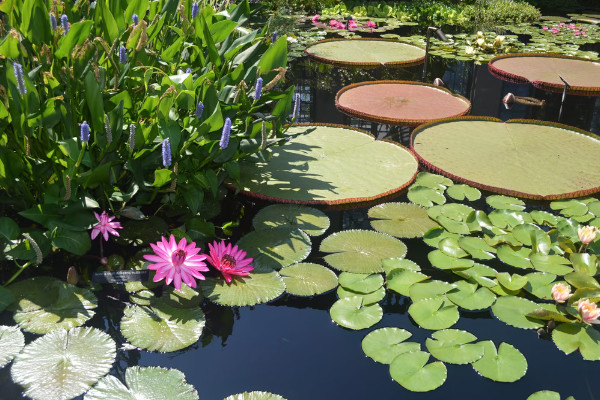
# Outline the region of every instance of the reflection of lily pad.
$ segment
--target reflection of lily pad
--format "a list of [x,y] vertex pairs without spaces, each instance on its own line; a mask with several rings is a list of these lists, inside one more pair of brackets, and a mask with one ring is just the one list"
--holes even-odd
[[384,203],[369,209],[368,213],[369,217],[375,219],[371,221],[371,226],[376,230],[396,237],[405,238],[420,237],[430,229],[439,226],[435,222],[430,219],[427,213],[426,209],[415,204],[407,203]]
[[390,374],[394,380],[406,389],[417,392],[424,392],[433,390],[439,387],[445,382],[447,375],[447,371],[445,365],[439,361],[427,364],[430,354],[423,351],[414,351],[412,352],[404,353],[397,356],[390,365]]
[[14,326],[4,326],[0,325],[0,368],[4,367],[7,364],[19,353],[20,353],[25,344],[24,335],[18,327]]
[[426,339],[426,345],[431,355],[441,361],[453,364],[467,364],[475,362],[483,356],[484,352],[483,346],[481,342],[477,343],[471,343],[478,338],[468,332],[455,329],[447,329],[440,331],[434,332],[431,338]]
[[386,327],[375,330],[366,335],[362,342],[362,348],[365,354],[377,362],[384,364],[391,364],[395,357],[403,353],[420,350],[420,344],[413,342],[404,342],[413,335],[408,331],[400,328],[390,327]]
[[253,225],[256,230],[270,229],[276,227],[287,226],[295,228],[299,228],[311,236],[319,236],[325,232],[329,226],[330,222],[328,217],[320,210],[306,206],[290,204],[275,204],[266,207],[260,210],[253,219]]
[[485,341],[481,342],[484,347],[484,356],[480,359],[472,364],[474,369],[483,376],[492,380],[502,382],[513,382],[518,380],[525,375],[528,366],[525,358],[521,352],[510,344],[502,342],[497,350],[496,347],[492,341]]
[[311,242],[309,237],[301,230],[296,227],[282,227],[250,232],[238,241],[237,246],[247,252],[247,257],[254,258],[252,265],[256,267],[261,267],[277,269],[302,261],[307,257],[311,250]]
[[286,292],[299,296],[311,296],[321,294],[333,289],[338,285],[338,279],[335,273],[329,269],[318,264],[310,263],[299,263],[282,268],[279,272],[282,277],[286,287]]
[[36,400],[53,400],[73,398],[85,392],[104,375],[110,371],[116,356],[116,345],[109,335],[95,328],[84,328],[78,327],[67,331],[62,329],[53,331],[39,338],[27,345],[15,359],[11,370],[12,380],[25,388],[24,394]]
[[593,327],[580,323],[562,323],[555,328],[552,333],[553,340],[557,347],[567,354],[569,354],[577,350],[581,352],[582,357],[587,360],[600,360],[600,332]]
[[332,306],[330,310],[330,316],[335,322],[344,327],[355,330],[365,329],[375,324],[380,321],[383,315],[382,308],[377,304],[364,304],[362,297],[348,297],[337,300]]
[[97,307],[97,298],[90,290],[76,287],[54,278],[41,276],[17,282],[8,287],[17,299],[8,309],[15,311],[14,320],[24,331],[43,334],[61,328],[68,329],[82,325],[96,313],[92,310]]

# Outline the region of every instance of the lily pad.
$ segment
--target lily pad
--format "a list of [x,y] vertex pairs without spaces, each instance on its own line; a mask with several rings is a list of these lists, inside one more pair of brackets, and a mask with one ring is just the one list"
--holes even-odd
[[369,293],[363,293],[351,291],[344,288],[339,285],[336,292],[339,299],[348,297],[352,297],[356,296],[362,298],[363,304],[367,305],[380,302],[386,295],[386,291],[384,287],[381,287],[374,291]]
[[195,400],[199,399],[196,389],[185,381],[185,376],[180,370],[157,367],[146,367],[132,366],[125,371],[125,385],[116,376],[108,375],[103,378],[89,391],[85,395],[84,400],[144,399],[166,399],[171,398],[181,400]]
[[25,344],[24,335],[18,327],[14,326],[4,326],[0,325],[0,368],[4,367],[7,364],[18,354],[21,352]]
[[349,329],[358,330],[368,328],[380,321],[383,316],[382,308],[377,304],[364,304],[364,300],[360,297],[356,296],[339,299],[333,304],[330,310],[330,317],[338,324]]
[[555,226],[557,222],[556,216],[548,212],[538,210],[534,210],[530,212],[531,217],[532,217],[536,224],[541,225],[545,224],[543,225]]
[[448,187],[454,184],[452,180],[442,175],[430,173],[431,172],[422,171],[417,174],[414,185],[425,186],[433,189],[439,192],[443,192]]
[[446,295],[448,299],[458,306],[468,310],[481,310],[490,307],[496,299],[496,296],[488,289],[484,287],[478,289],[478,285],[474,283],[470,283],[466,281],[458,281],[454,283],[455,289],[450,292]]
[[422,351],[414,351],[401,354],[396,357],[390,365],[390,374],[394,380],[406,389],[417,392],[424,392],[433,390],[438,388],[445,382],[447,375],[447,371],[445,365],[439,361],[427,364],[430,356],[429,353]]
[[286,400],[285,398],[279,395],[268,392],[260,391],[254,391],[252,392],[245,392],[237,394],[231,395],[223,400]]
[[[428,258],[432,265],[437,268],[444,270],[451,269],[456,270],[466,269],[471,267],[474,265],[474,261],[470,259],[460,259],[449,255],[445,253],[440,250],[434,250],[428,254]],[[448,244],[447,240],[457,240],[452,238],[443,239],[447,245]],[[442,242],[440,240],[440,245]]]
[[92,310],[97,307],[97,298],[90,290],[77,287],[54,278],[41,276],[20,281],[7,287],[17,299],[8,309],[15,312],[13,319],[25,331],[40,334],[44,334],[57,329],[68,329],[82,325],[96,313]]
[[521,211],[525,209],[525,203],[521,200],[517,198],[507,196],[499,195],[491,195],[486,198],[487,204],[496,209],[501,209],[517,211]]
[[505,272],[501,273],[497,273],[496,277],[499,283],[505,288],[511,291],[516,291],[522,288],[526,285],[528,281],[527,277],[516,274],[512,274]]
[[400,328],[392,327],[387,327],[375,330],[366,335],[362,341],[362,348],[364,353],[375,361],[384,364],[391,364],[395,357],[403,353],[420,350],[420,343],[404,341],[413,335],[408,331]]
[[536,270],[562,276],[573,272],[573,268],[570,266],[571,262],[567,259],[561,256],[557,255],[547,255],[539,253],[532,253],[529,258],[533,266]]
[[523,298],[512,296],[504,296],[498,298],[492,308],[493,314],[500,320],[511,326],[523,329],[537,329],[545,325],[544,322],[525,315],[538,309],[543,306]]
[[497,285],[491,278],[496,277],[497,271],[490,267],[486,265],[478,263],[474,263],[472,267],[467,269],[461,270],[454,270],[453,272],[458,275],[468,280],[476,283],[482,286],[490,288]]
[[[561,400],[561,395],[557,392],[552,391],[548,390],[541,390],[543,391],[538,391],[530,395],[526,400]],[[571,396],[566,400],[574,400]]]
[[584,203],[580,201],[573,199],[568,200],[554,201],[550,203],[550,208],[554,210],[559,210],[560,214],[566,217],[572,217],[581,216],[585,215],[588,211],[588,206]]
[[473,187],[467,185],[461,184],[457,184],[451,186],[447,188],[446,193],[448,196],[456,200],[461,201],[467,200],[471,201],[475,201],[481,198],[481,192],[477,189]]
[[456,287],[452,284],[443,281],[437,280],[432,280],[427,282],[421,283],[417,283],[411,286],[409,290],[409,296],[411,297],[412,301],[416,301],[424,299],[441,297],[445,294]]
[[417,272],[421,270],[420,266],[416,263],[414,261],[403,258],[390,258],[386,259],[382,259],[382,263],[386,276],[390,274],[393,270],[398,269],[413,271]]
[[478,237],[466,236],[461,238],[458,242],[459,246],[473,257],[473,258],[486,260],[495,259],[496,249],[485,242],[485,240]]
[[285,227],[298,228],[302,230],[310,236],[320,236],[329,228],[330,222],[329,218],[320,210],[310,207],[293,204],[273,204],[262,209],[257,213],[253,219],[253,225],[256,230],[260,230],[269,229],[277,227]]
[[3,286],[0,286],[0,312],[2,311],[12,303],[15,301],[15,298],[11,291]]
[[372,231],[364,230],[346,230],[330,235],[321,242],[320,251],[334,254],[328,254],[324,258],[329,265],[338,270],[346,272],[359,273],[370,273],[383,272],[382,260],[388,258],[401,258],[405,256],[407,249],[405,244],[399,240],[388,235]]
[[228,284],[224,279],[220,278],[207,277],[206,280],[199,281],[198,284],[206,298],[215,303],[228,306],[249,306],[267,302],[279,297],[285,290],[285,285],[281,276],[275,271],[262,268],[256,268],[248,276],[240,277],[234,277],[233,281]]
[[488,216],[493,225],[500,228],[505,229],[511,229],[518,225],[526,223],[531,223],[533,220],[531,216],[527,213],[518,211],[504,210],[493,210]]
[[552,332],[552,339],[558,348],[567,354],[579,350],[584,359],[593,361],[600,360],[600,332],[593,327],[580,323],[561,323]]
[[338,280],[339,284],[345,289],[350,290],[361,293],[370,293],[380,288],[383,284],[384,280],[382,274],[357,274],[344,272],[339,275]]
[[440,241],[448,237],[452,237],[458,239],[462,236],[461,235],[449,232],[445,229],[440,227],[441,228],[433,228],[426,232],[423,237],[423,241],[430,246],[434,247],[438,247]]
[[484,353],[484,349],[482,343],[473,343],[477,338],[469,332],[455,329],[448,329],[440,331],[434,332],[431,338],[426,339],[426,345],[431,355],[441,361],[452,364],[467,364],[472,363],[480,359]]
[[338,278],[334,272],[327,268],[321,265],[312,263],[300,263],[291,265],[280,270],[279,272],[282,277],[286,287],[286,291],[291,294],[299,296],[311,296],[321,294],[333,289],[338,285]]
[[423,299],[413,302],[408,310],[409,313],[415,322],[424,329],[437,330],[445,329],[450,327],[456,323],[460,317],[457,306],[444,297],[435,297],[437,298]]
[[424,207],[431,207],[435,204],[441,205],[445,203],[446,199],[444,195],[434,189],[429,188],[424,186],[412,185],[407,194],[408,199],[413,203],[420,205]]
[[502,342],[497,351],[496,347],[492,341],[481,342],[484,348],[484,356],[480,359],[472,364],[473,368],[481,375],[492,380],[502,382],[513,382],[518,380],[524,376],[527,370],[528,365],[526,360],[521,352],[510,344]]
[[298,228],[282,227],[250,232],[238,241],[237,246],[247,252],[247,257],[253,258],[252,266],[257,267],[262,267],[274,269],[279,269],[286,266],[303,261],[310,254],[311,248],[311,241],[307,234]]
[[392,290],[400,294],[405,296],[409,296],[409,292],[410,288],[413,284],[421,282],[430,278],[428,276],[418,271],[414,271],[399,269],[392,271],[387,277],[387,288]]
[[87,328],[77,327],[68,331],[63,329],[54,330],[27,345],[20,354],[16,356],[11,369],[12,380],[25,388],[24,395],[36,400],[56,400],[73,398],[85,392],[103,376],[109,372],[115,360],[116,354],[116,345],[109,335],[95,328]]
[[431,220],[428,215],[426,209],[418,205],[410,203],[383,203],[368,210],[368,217],[375,219],[370,222],[372,227],[377,231],[397,237],[404,238],[420,237],[430,229],[438,226],[438,224]]
[[514,267],[524,269],[533,269],[533,266],[530,260],[531,249],[524,247],[515,247],[508,245],[500,245],[497,249],[497,254],[499,259],[505,263]]
[[170,352],[182,349],[198,341],[205,325],[205,319],[204,314],[200,308],[174,308],[158,301],[150,307],[144,306],[129,306],[125,308],[123,317],[120,325],[123,336],[134,346],[152,351]]
[[541,272],[536,272],[534,273],[530,273],[524,276],[528,279],[527,283],[524,287],[525,290],[530,293],[541,299],[549,300],[553,298],[551,292],[552,287],[555,283],[557,276],[553,274]]

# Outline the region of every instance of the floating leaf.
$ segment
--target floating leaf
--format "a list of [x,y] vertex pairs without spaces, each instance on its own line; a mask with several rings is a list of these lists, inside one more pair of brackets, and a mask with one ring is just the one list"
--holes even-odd
[[460,258],[467,257],[469,254],[462,249],[459,245],[459,240],[452,238],[445,238],[438,243],[439,250],[446,255],[450,257],[456,258]]
[[4,287],[5,286],[0,286],[0,312],[2,311],[12,303],[15,301],[15,297],[10,290]]
[[452,303],[443,297],[437,297],[435,298],[423,299],[413,302],[407,311],[418,325],[425,329],[436,330],[445,329],[450,327],[456,323],[460,317],[457,306]]
[[539,252],[544,254],[548,254],[551,244],[551,240],[548,234],[534,224],[521,224],[516,226],[515,226],[512,232],[513,236],[521,243],[527,246],[531,246],[533,251]]
[[406,389],[417,392],[424,392],[433,390],[439,387],[445,382],[447,375],[447,371],[445,365],[439,361],[427,364],[430,356],[429,353],[422,351],[414,351],[401,354],[396,357],[390,365],[390,374],[394,380]]
[[285,398],[279,395],[268,392],[260,391],[254,391],[252,392],[245,392],[237,394],[231,395],[223,400],[286,400]]
[[185,376],[180,370],[157,367],[147,367],[131,366],[125,372],[125,385],[117,377],[110,375],[105,376],[89,391],[85,395],[84,400],[103,400],[126,399],[162,399],[195,400],[199,399],[196,389],[185,381]]
[[561,256],[557,255],[547,255],[539,253],[532,253],[529,258],[531,263],[536,270],[553,274],[561,276],[573,272],[573,268],[569,266],[571,264],[569,260]]
[[335,253],[324,256],[324,259],[329,265],[338,270],[346,272],[359,273],[370,273],[383,272],[382,260],[388,258],[401,258],[405,256],[407,249],[405,244],[399,240],[390,236],[377,232],[365,230],[346,230],[330,235],[321,242],[320,251],[327,253]]
[[520,224],[529,223],[533,222],[533,220],[529,214],[524,212],[505,210],[493,210],[488,216],[493,225],[500,228],[505,229],[511,229]]
[[522,288],[526,285],[528,281],[527,277],[516,274],[511,275],[510,273],[505,272],[501,273],[497,273],[496,277],[498,281],[502,286],[511,291],[516,291]]
[[424,186],[412,185],[407,194],[408,199],[412,202],[416,204],[420,205],[424,207],[431,207],[435,204],[444,204],[446,200],[444,195],[435,190]]
[[345,289],[361,293],[370,293],[380,288],[383,284],[384,280],[382,274],[357,274],[344,272],[339,275],[338,280],[339,284]]
[[204,314],[200,308],[174,308],[158,301],[150,307],[140,306],[129,306],[125,308],[120,327],[123,335],[132,345],[151,351],[170,352],[182,349],[198,341],[205,325],[205,319]]
[[577,200],[573,199],[566,200],[554,201],[550,203],[550,208],[554,210],[559,210],[560,214],[568,217],[583,216],[588,212],[588,208],[586,204]]
[[499,259],[505,263],[514,267],[524,269],[534,269],[529,257],[531,253],[531,249],[524,247],[515,247],[508,245],[500,245],[497,249],[497,254]]
[[497,351],[493,341],[480,342],[484,345],[484,356],[480,359],[472,364],[474,369],[480,374],[485,377],[492,380],[502,382],[513,382],[518,380],[524,376],[528,367],[526,359],[520,351],[508,343],[501,343]]
[[443,281],[436,280],[432,280],[424,283],[417,283],[411,286],[409,290],[409,295],[413,301],[417,301],[423,299],[425,299],[442,296],[456,287],[454,285]]
[[600,360],[600,332],[593,327],[582,323],[561,323],[552,332],[552,339],[558,348],[567,354],[579,350],[584,359],[593,361]]
[[404,342],[413,335],[408,331],[400,328],[390,327],[386,327],[375,330],[366,335],[362,341],[362,349],[365,354],[377,362],[384,364],[391,364],[395,357],[403,353],[420,350],[420,344],[413,342]]
[[299,228],[311,236],[320,236],[329,228],[330,222],[329,218],[320,210],[310,207],[293,204],[273,204],[262,209],[257,213],[253,219],[253,225],[256,230],[261,230],[279,227]]
[[16,356],[11,369],[12,380],[25,388],[24,394],[35,400],[57,400],[74,398],[85,392],[103,376],[109,372],[115,360],[116,352],[116,345],[109,335],[95,328],[82,328],[78,327],[67,331],[63,329],[54,330],[27,345],[20,354]]
[[426,345],[431,355],[441,361],[453,364],[467,364],[475,362],[483,356],[484,350],[482,343],[471,343],[478,338],[470,333],[462,330],[452,329],[448,329],[440,331],[434,332],[431,338],[426,339]]
[[20,281],[8,287],[17,300],[8,308],[15,313],[13,319],[24,331],[42,334],[58,329],[68,329],[82,325],[96,313],[92,310],[97,307],[97,298],[90,290],[68,284],[55,278],[41,276]]
[[409,295],[409,291],[411,286],[416,283],[421,282],[429,278],[429,276],[416,271],[397,269],[398,270],[393,270],[387,278],[387,288],[392,290],[402,295],[407,296]]
[[472,256],[473,258],[487,260],[496,258],[494,254],[496,253],[496,249],[485,242],[485,240],[481,238],[477,237],[466,236],[461,238],[458,242],[459,246]]
[[452,180],[442,175],[430,173],[430,172],[423,171],[418,173],[414,183],[416,185],[427,187],[431,188],[442,193],[448,186],[452,186],[454,184]]
[[299,296],[311,296],[321,294],[333,289],[338,285],[338,278],[334,272],[327,268],[318,264],[310,263],[299,263],[282,268],[279,272],[282,277],[286,287],[286,291],[291,294]]
[[560,394],[557,392],[547,390],[543,390],[534,393],[529,396],[526,400],[561,400]]
[[386,295],[386,291],[384,287],[381,287],[374,291],[370,293],[360,293],[345,289],[343,287],[339,286],[336,292],[339,298],[353,297],[356,296],[362,298],[363,304],[367,305],[380,302]]
[[569,255],[569,259],[573,265],[574,271],[582,273],[592,276],[596,275],[597,271],[597,256],[592,254],[584,253],[573,253]]
[[451,186],[447,188],[446,193],[447,195],[456,200],[461,201],[467,200],[471,201],[475,201],[481,198],[481,192],[477,189],[473,187],[467,185],[461,184],[457,184]]
[[487,204],[496,209],[500,209],[517,211],[521,211],[525,209],[525,204],[522,200],[512,197],[501,195],[491,195],[486,198]]
[[6,326],[0,325],[0,368],[4,367],[7,364],[18,354],[21,352],[25,344],[24,335],[18,327],[14,326]]
[[579,272],[573,272],[564,276],[564,279],[570,284],[576,288],[589,288],[596,289],[600,288],[600,285],[597,280],[585,273]]
[[445,238],[452,237],[457,239],[461,237],[461,235],[449,232],[445,229],[440,227],[441,228],[433,228],[426,232],[423,237],[424,242],[430,246],[434,247],[438,247],[440,241]]
[[182,283],[180,291],[171,286],[169,286],[164,290],[160,300],[171,307],[180,308],[193,308],[199,306],[202,302],[204,297],[198,290],[190,287],[183,283]]
[[235,277],[229,285],[224,279],[208,277],[205,280],[197,282],[206,298],[211,301],[218,304],[230,306],[249,306],[270,301],[280,296],[285,290],[285,285],[281,276],[275,271],[262,268],[255,268],[249,276],[241,277]]
[[491,278],[496,276],[497,271],[490,267],[486,265],[478,263],[475,263],[472,267],[467,269],[461,270],[454,270],[453,272],[458,275],[466,279],[477,283],[482,286],[490,288],[496,286],[496,284]]
[[491,306],[496,299],[496,296],[488,289],[484,287],[477,289],[478,285],[476,284],[465,281],[458,281],[454,283],[455,289],[447,293],[447,298],[458,306],[468,310],[478,310],[485,309]]
[[465,221],[468,227],[471,232],[478,232],[483,230],[484,228],[488,230],[492,230],[495,228],[492,223],[487,214],[480,210],[475,210],[468,215]]
[[389,275],[393,270],[398,269],[413,271],[417,272],[421,270],[420,266],[413,261],[403,258],[390,258],[382,260],[382,264],[386,275]]
[[493,314],[500,320],[509,325],[523,329],[536,329],[545,325],[542,321],[528,317],[526,315],[536,310],[542,306],[524,298],[512,296],[504,296],[498,298],[492,308]]
[[428,215],[426,209],[418,205],[410,203],[383,203],[368,210],[368,217],[375,219],[370,222],[372,227],[377,231],[401,238],[407,238],[420,237],[430,229],[438,226],[438,224],[431,220]]
[[551,291],[552,287],[555,283],[556,275],[542,272],[536,272],[534,273],[530,273],[524,276],[528,279],[527,283],[524,287],[525,290],[530,293],[541,299],[552,299]]
[[252,263],[253,267],[262,267],[274,269],[279,269],[286,266],[303,261],[307,257],[311,250],[311,242],[309,237],[301,229],[290,227],[283,227],[275,228],[251,232],[240,239],[237,244],[237,246],[247,252],[247,256],[254,259]]
[[356,296],[339,299],[333,304],[330,310],[330,316],[335,322],[344,327],[355,330],[365,329],[372,326],[381,320],[383,313],[381,307],[377,304],[364,304],[363,299],[360,297]]
[[[427,254],[428,258],[432,265],[437,268],[444,270],[449,269],[466,269],[471,267],[474,265],[474,261],[470,259],[459,259],[455,257],[450,256],[440,250],[435,250]],[[452,238],[447,238],[446,240]]]
[[540,225],[544,224],[546,225],[555,226],[557,222],[556,216],[548,212],[536,210],[534,210],[530,212],[531,217],[532,217],[536,224]]

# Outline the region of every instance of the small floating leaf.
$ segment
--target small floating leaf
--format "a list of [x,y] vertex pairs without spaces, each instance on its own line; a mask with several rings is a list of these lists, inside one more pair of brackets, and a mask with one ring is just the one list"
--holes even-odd
[[505,272],[501,273],[497,273],[496,277],[498,281],[502,286],[511,291],[516,291],[522,288],[526,285],[528,281],[527,277],[516,274],[511,275],[510,273]]
[[440,250],[435,250],[427,254],[428,258],[432,265],[437,268],[444,270],[449,269],[466,269],[471,267],[474,265],[474,261],[470,259],[459,259],[455,257],[449,255],[445,253]]
[[529,396],[526,400],[561,400],[560,394],[557,392],[547,390],[543,390],[534,393]]
[[482,343],[473,343],[477,338],[469,332],[455,329],[447,329],[440,331],[434,332],[431,338],[426,339],[426,346],[432,356],[443,362],[454,364],[467,364],[475,362],[483,356],[484,350]]
[[413,271],[417,272],[421,270],[420,266],[413,261],[403,258],[390,258],[382,260],[382,264],[386,275],[389,275],[393,270],[398,269]]
[[552,332],[552,337],[554,342],[558,348],[567,354],[569,354],[577,350],[581,352],[582,357],[587,360],[600,360],[600,332],[593,327],[582,323],[561,323]]
[[253,219],[253,225],[256,230],[261,230],[279,227],[299,228],[311,236],[320,236],[329,228],[330,222],[328,217],[321,211],[314,208],[301,205],[289,204],[273,204],[262,209],[257,213]]
[[338,279],[335,273],[329,269],[318,264],[310,263],[299,263],[282,268],[279,272],[282,277],[286,287],[286,291],[291,294],[299,296],[311,296],[321,294],[333,289],[338,285]]
[[380,288],[383,284],[384,280],[382,274],[357,274],[344,272],[339,275],[338,280],[339,284],[345,289],[365,294],[370,293]]
[[447,188],[446,194],[455,200],[462,201],[466,199],[470,201],[475,201],[481,198],[481,192],[477,189],[473,187],[467,185],[461,184],[456,184]]
[[337,300],[332,306],[330,310],[330,316],[335,322],[344,327],[355,330],[365,329],[372,326],[381,320],[383,313],[381,308],[377,303],[365,305],[362,298],[358,297],[348,297]]
[[585,215],[588,211],[588,206],[584,203],[574,199],[555,201],[550,203],[550,208],[554,210],[559,210],[560,214],[568,217],[581,216]]
[[524,276],[528,279],[527,283],[524,287],[525,290],[530,293],[541,299],[552,299],[551,291],[552,287],[555,283],[556,275],[548,273],[540,272],[536,272],[534,273],[530,273]]
[[505,263],[514,267],[524,269],[534,269],[529,257],[531,253],[531,249],[524,247],[515,247],[508,245],[500,245],[497,249],[497,254],[499,259]]
[[424,242],[430,246],[434,247],[438,247],[440,241],[448,237],[452,237],[457,239],[461,237],[461,235],[449,232],[445,229],[441,227],[437,228],[433,228],[426,232],[423,237]]
[[396,357],[390,365],[390,374],[394,380],[406,389],[417,392],[424,392],[433,390],[439,387],[445,382],[447,375],[447,371],[445,365],[439,361],[427,364],[430,356],[429,353],[422,351],[414,351],[401,354]]
[[364,353],[375,361],[384,364],[391,364],[395,357],[403,353],[420,350],[420,344],[415,342],[404,342],[413,335],[408,331],[400,328],[392,327],[387,327],[375,330],[366,335],[362,341],[362,348]]
[[370,222],[372,227],[377,231],[401,238],[407,238],[420,237],[430,229],[438,226],[438,224],[431,220],[428,215],[426,209],[418,205],[410,203],[383,203],[368,210],[368,217],[375,219]]
[[431,207],[435,204],[444,204],[446,200],[445,196],[434,189],[424,186],[412,185],[407,194],[408,199],[412,202],[416,204],[420,205],[424,207]]
[[530,313],[543,306],[523,298],[512,296],[504,296],[498,298],[492,308],[493,314],[499,319],[509,325],[523,329],[536,329],[545,325],[544,322],[527,316]]
[[409,295],[409,291],[411,286],[416,283],[421,282],[429,278],[430,277],[420,272],[400,269],[392,271],[390,275],[387,278],[387,287],[392,290],[402,295],[407,296]]
[[386,291],[384,287],[381,287],[374,291],[370,293],[360,293],[345,289],[339,285],[336,292],[339,299],[343,298],[356,296],[362,298],[363,304],[367,305],[380,302],[386,295]]
[[16,326],[6,326],[0,325],[0,368],[4,367],[7,364],[18,354],[21,352],[25,344],[24,336],[20,329]]
[[486,198],[487,204],[496,209],[500,209],[516,211],[521,211],[525,208],[525,204],[522,200],[512,197],[501,195],[491,195]]
[[545,224],[546,225],[555,226],[557,222],[556,216],[548,212],[536,210],[534,210],[530,212],[531,217],[532,217],[536,224],[541,225]]
[[443,192],[448,186],[452,186],[454,184],[452,180],[442,175],[432,173],[423,171],[418,173],[414,184],[431,188],[437,191]]
[[452,303],[443,297],[435,297],[437,298],[423,299],[413,302],[408,311],[411,316],[418,325],[425,329],[436,330],[445,329],[450,327],[456,323],[460,317],[457,306]]
[[483,376],[492,380],[502,382],[513,382],[518,380],[524,376],[528,367],[526,359],[521,352],[510,344],[502,342],[497,351],[493,341],[485,341],[481,342],[484,347],[484,356],[480,359],[472,364],[474,369]]
[[436,280],[432,280],[424,283],[417,283],[411,286],[409,290],[409,295],[413,301],[417,301],[423,299],[425,299],[442,296],[456,287],[454,285],[443,281]]
[[573,272],[573,268],[569,266],[571,264],[569,260],[561,256],[557,255],[547,255],[539,253],[532,253],[529,258],[534,268],[539,271],[553,274],[561,276]]
[[457,258],[461,258],[466,257],[470,254],[466,252],[459,246],[459,240],[452,238],[446,238],[441,240],[438,245],[441,252],[450,257]]
[[479,310],[488,308],[493,304],[497,297],[488,289],[484,287],[477,289],[478,285],[474,283],[470,283],[466,281],[458,281],[454,283],[456,290],[450,291],[447,295],[448,299],[458,306],[468,310]]
[[261,267],[279,269],[286,266],[303,261],[311,251],[311,241],[307,234],[301,230],[297,228],[283,226],[281,227],[264,230],[253,231],[241,238],[237,244],[237,246],[247,252],[247,256],[254,259],[251,265]]
[[509,228],[511,229],[518,225],[526,223],[530,223],[534,221],[529,214],[524,212],[505,210],[493,210],[488,216],[493,225],[500,228],[504,229]]
[[494,254],[496,253],[496,249],[485,242],[485,240],[481,238],[477,237],[466,236],[461,238],[458,242],[459,246],[472,256],[473,258],[487,260],[496,258]]

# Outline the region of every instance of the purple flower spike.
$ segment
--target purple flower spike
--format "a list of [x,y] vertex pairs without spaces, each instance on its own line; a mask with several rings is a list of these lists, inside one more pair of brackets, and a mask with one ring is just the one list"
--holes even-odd
[[255,101],[257,101],[259,100],[261,96],[263,83],[263,79],[259,77],[256,82],[256,86],[254,95]]
[[229,143],[231,127],[231,121],[229,117],[227,117],[224,123],[222,134],[220,142],[220,148],[223,149],[227,148]]
[[191,12],[191,18],[194,19],[197,15],[199,11],[199,6],[198,2],[194,2],[192,5]]
[[24,81],[23,76],[23,72],[21,64],[17,63],[18,62],[13,62],[13,67],[18,89],[21,95],[25,95],[27,92]]
[[162,155],[163,163],[164,167],[168,167],[170,166],[172,161],[171,156],[171,150],[169,138],[167,138],[163,140],[162,145]]
[[192,73],[192,70],[189,66],[186,70],[186,73]]
[[127,51],[125,47],[123,46],[121,46],[119,50],[119,56],[120,62],[121,64],[125,64],[127,61]]
[[203,103],[200,101],[197,106],[195,113],[197,119],[200,119],[202,115],[204,107]]
[[89,130],[89,126],[87,122],[85,121],[81,124],[80,129],[80,137],[82,142],[87,143],[89,140],[89,134],[90,136]]
[[52,13],[50,13],[49,16],[51,24],[52,29],[54,32],[57,28],[57,23],[56,16]]
[[278,38],[278,34],[277,32],[273,32],[272,36],[271,41],[272,42],[274,43],[277,39]]
[[132,20],[135,27],[136,26],[139,24],[139,16],[137,14],[133,14],[132,16]]
[[64,13],[61,17],[61,24],[64,30],[64,35],[66,35],[69,31],[69,23],[68,18]]

